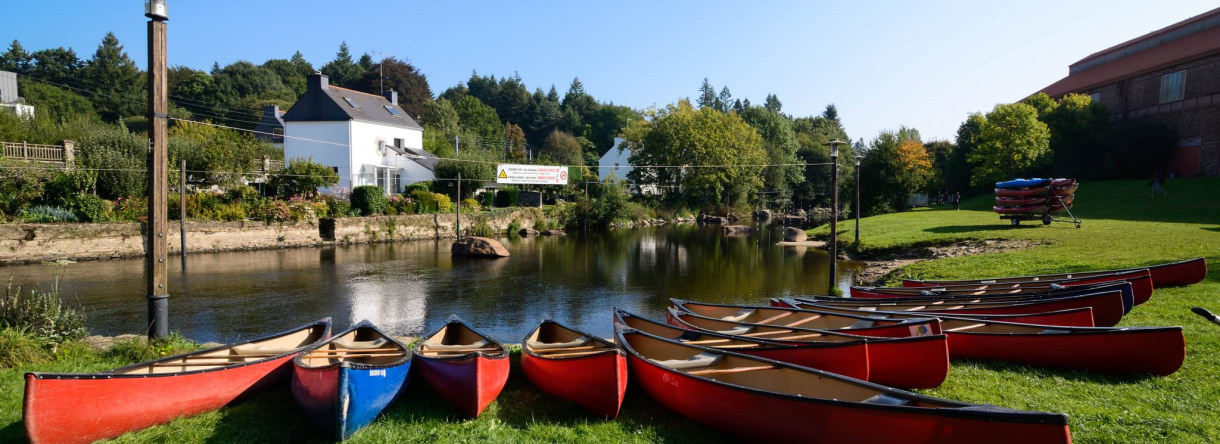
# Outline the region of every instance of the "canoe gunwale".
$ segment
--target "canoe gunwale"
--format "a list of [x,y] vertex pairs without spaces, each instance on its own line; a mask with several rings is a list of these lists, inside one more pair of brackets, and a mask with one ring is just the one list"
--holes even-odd
[[[851,318],[861,320],[876,321],[883,320],[900,321],[889,325],[901,325],[904,323],[912,323],[915,319],[907,320],[897,320],[870,316],[866,314],[836,313],[837,312],[795,307],[791,308],[767,306],[751,306],[692,301],[670,298],[671,306],[683,312],[690,313],[703,316],[691,309],[684,307],[688,304],[722,307],[749,309],[766,309],[812,313],[825,316],[835,316]],[[931,320],[935,316],[925,316],[923,320]]]
[[[601,357],[611,353],[625,356],[625,354],[618,345],[612,342],[583,331],[572,328],[551,319],[543,319],[539,325],[525,335],[521,342],[521,350],[523,354],[527,354],[532,358],[554,361],[561,361],[576,360]],[[603,350],[597,350],[597,352],[578,356],[549,356],[536,354],[527,344],[532,335],[548,323],[553,324],[559,327],[576,333],[610,348]]]
[[[56,373],[28,372],[25,376],[40,379],[80,379],[85,380],[108,379],[127,379],[168,377],[203,374],[268,363],[301,353],[304,350],[315,345],[319,342],[327,340],[331,330],[331,318],[328,317],[291,329],[271,334],[239,343],[218,346],[116,368],[102,372],[88,373]],[[214,368],[176,372],[141,374],[118,374],[114,372],[132,369],[181,359],[185,357],[267,340],[299,331],[319,327],[323,327],[323,335],[322,339],[281,354],[252,361],[242,362]],[[231,357],[240,355],[217,356],[217,359]]]
[[[410,350],[414,358],[427,361],[444,362],[449,362],[466,360],[474,358],[478,358],[490,360],[508,359],[510,355],[508,348],[503,344],[469,325],[456,316],[451,316],[447,322],[430,334],[422,337]],[[428,356],[421,353],[419,349],[427,339],[435,335],[450,324],[456,324],[471,331],[471,332],[487,341],[490,344],[499,349],[499,351],[474,351],[462,354],[457,354],[443,357],[437,356]]]
[[[683,344],[628,327],[616,332],[616,337],[628,354],[642,362],[668,373],[732,389],[781,399],[830,405],[848,408],[922,414],[933,414],[948,417],[999,422],[1041,424],[1068,425],[1068,417],[1063,414],[1009,409],[992,405],[974,404],[923,395],[808,367],[799,366],[775,360],[690,344]],[[657,363],[635,351],[625,339],[625,334],[635,334],[712,353],[764,362],[776,367],[783,367],[816,374],[828,379],[834,379],[864,386],[882,393],[893,394],[925,402],[945,405],[947,408],[934,408],[899,405],[886,405],[801,396],[748,387],[723,381],[710,377],[679,371]]]
[[[980,279],[904,279],[903,282],[909,282],[915,284],[938,284],[943,283],[951,285],[962,284],[967,284],[1000,279],[1010,280],[1032,278],[1043,278],[1049,276],[1057,276],[1067,274],[1097,274],[1103,276],[1109,274],[1133,273],[1142,270],[1146,270],[1151,273],[1152,270],[1168,268],[1179,266],[1206,259],[1202,257],[1197,257],[1177,261],[1147,266],[1108,270],[1053,273],[1034,275],[1003,277],[996,277]],[[1053,277],[1049,279],[1039,279],[1043,282],[1055,280]]]
[[[341,332],[334,334],[329,338],[311,345],[306,349],[299,352],[292,360],[297,369],[308,371],[327,371],[337,368],[346,368],[356,370],[382,369],[398,367],[410,362],[414,355],[409,347],[381,330],[368,320],[363,320]],[[385,364],[376,364],[342,361],[322,366],[310,366],[303,363],[304,358],[308,353],[326,345],[343,336],[362,327],[370,328],[387,340],[403,349],[403,357],[397,361]]]
[[[853,340],[838,342],[802,342],[798,344],[782,341],[774,341],[769,339],[731,335],[705,330],[692,326],[692,329],[684,329],[622,310],[615,309],[615,320],[621,319],[620,313],[625,314],[630,317],[668,328],[679,329],[710,337],[759,344],[759,346],[750,348],[750,350],[757,351],[789,350],[794,349],[809,349],[832,348],[848,346],[856,346],[860,344],[866,344],[874,338],[860,336]],[[625,324],[615,324],[615,330],[624,329],[635,329]],[[879,339],[908,339],[906,338],[875,338]]]
[[[866,333],[880,329],[889,329],[901,327],[915,327],[926,324],[939,323],[937,316],[928,316],[921,318],[903,319],[881,318],[865,318],[872,321],[886,320],[895,322],[891,324],[874,327],[855,328],[821,329],[770,324],[766,324],[737,321],[730,321],[711,317],[687,311],[674,307],[669,307],[670,316],[681,321],[680,316],[691,316],[691,317],[750,326],[786,329],[833,335],[841,335],[868,338],[887,338],[891,336],[870,336]],[[780,310],[788,310],[801,311],[800,307],[789,309],[774,307],[761,307],[765,308],[772,308]],[[682,320],[683,324],[702,331],[706,330]],[[741,336],[730,334],[728,336]]]

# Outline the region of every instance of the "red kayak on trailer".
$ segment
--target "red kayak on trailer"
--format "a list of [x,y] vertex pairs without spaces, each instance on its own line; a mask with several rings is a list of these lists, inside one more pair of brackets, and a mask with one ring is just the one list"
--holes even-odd
[[415,345],[415,357],[420,373],[429,386],[467,417],[475,418],[498,396],[507,381],[510,366],[508,350],[499,342],[475,330],[455,316],[451,316],[445,325]]
[[1065,293],[1076,292],[1092,289],[1106,289],[1108,285],[1120,285],[1124,282],[1130,284],[1132,305],[1139,305],[1150,299],[1154,291],[1152,279],[1147,270],[1088,278],[1050,282],[1044,281],[1013,282],[982,284],[959,284],[924,287],[851,287],[851,295],[855,298],[877,298],[941,296],[1028,295]]
[[1071,273],[1067,273],[995,278],[960,280],[903,280],[903,287],[919,287],[961,284],[971,284],[980,283],[984,284],[1014,282],[1039,281],[1051,281],[1072,280],[1103,277],[1111,275],[1148,270],[1154,287],[1163,287],[1189,285],[1202,281],[1207,276],[1207,266],[1204,257],[1139,268]]
[[994,189],[995,195],[998,197],[1019,197],[1042,196],[1046,196],[1050,191],[1050,187],[1046,186],[1030,188],[998,188]]
[[78,374],[58,373],[27,373],[24,397],[23,424],[30,443],[89,443],[218,409],[260,389],[285,383],[290,375],[291,361],[299,352],[330,336],[330,319],[326,318],[288,331],[234,345],[217,347],[119,368],[99,373]]
[[617,342],[626,349],[633,382],[657,402],[688,418],[729,433],[742,441],[763,442],[860,443],[918,442],[957,443],[1071,443],[1067,420],[1064,415],[1013,410],[999,407],[969,404],[929,397],[822,371],[715,349],[684,344],[627,328],[617,333]]
[[1028,314],[1086,307],[1093,308],[1094,322],[1099,326],[1112,326],[1117,324],[1125,313],[1124,297],[1122,291],[1115,290],[1060,298],[1034,299],[1009,302],[962,302],[951,299],[926,299],[910,300],[905,298],[891,299],[851,299],[823,297],[795,298],[821,305],[864,311],[893,311],[927,313],[938,313],[969,316],[976,314]]
[[721,320],[735,322],[771,325],[779,327],[796,327],[873,337],[904,337],[928,334],[940,334],[939,325],[933,317],[901,319],[893,319],[856,314],[848,314],[832,312],[820,312],[816,310],[792,310],[761,306],[748,306],[694,302],[670,298],[671,307],[681,311]]
[[[1094,327],[1092,308],[1088,307],[1040,313],[1009,315],[968,315],[972,319],[993,320],[995,321],[1078,327]],[[847,313],[861,313],[856,310],[823,306],[806,302],[801,302],[786,298],[772,298],[770,303],[772,307],[786,308],[809,309]],[[930,316],[942,318],[941,314],[916,314],[904,312],[874,311],[867,313],[890,318],[901,319],[920,318]]]
[[996,205],[1008,207],[1015,206],[1021,206],[1045,204],[1047,197],[1041,196],[1039,197],[997,197],[995,201]]
[[624,396],[628,378],[625,355],[615,344],[587,333],[572,329],[550,320],[545,320],[522,340],[521,368],[524,374],[532,383],[543,391],[559,398],[575,402],[598,415],[610,419],[618,416]]
[[868,342],[864,339],[845,335],[827,335],[824,342],[787,343],[678,328],[653,320],[637,316],[621,310],[615,310],[615,329],[626,327],[684,343],[715,348],[827,371],[862,380],[869,380]]
[[[894,387],[911,388],[933,388],[939,386],[947,376],[949,365],[947,342],[944,335],[930,335],[895,338],[885,338],[844,335],[854,339],[867,339],[870,381]],[[838,341],[841,333],[806,329],[795,327],[780,327],[757,324],[746,324],[701,317],[669,308],[670,318],[678,327],[721,334],[796,344],[810,342]]]
[[1037,204],[1035,205],[1007,206],[993,206],[993,212],[1001,214],[1035,214],[1045,212],[1048,206],[1041,204]]

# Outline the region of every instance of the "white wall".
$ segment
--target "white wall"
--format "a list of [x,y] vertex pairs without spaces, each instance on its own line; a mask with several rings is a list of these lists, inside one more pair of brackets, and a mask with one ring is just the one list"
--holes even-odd
[[[312,158],[314,162],[330,167],[337,167],[340,178],[337,187],[351,189],[350,181],[352,165],[351,158],[348,148],[350,144],[349,135],[349,121],[337,121],[335,122],[285,122],[284,156],[286,161],[290,161],[295,158]],[[325,143],[316,141],[330,142]]]
[[627,176],[632,170],[629,160],[631,153],[630,149],[620,149],[623,138],[617,136],[614,140],[614,146],[605,154],[599,159],[599,180],[603,181],[612,176],[616,177],[620,181],[627,181]]

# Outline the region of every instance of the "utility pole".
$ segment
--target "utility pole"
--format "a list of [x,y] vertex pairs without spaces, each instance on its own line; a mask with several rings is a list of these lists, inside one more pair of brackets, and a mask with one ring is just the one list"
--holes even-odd
[[855,243],[859,252],[858,248],[860,240],[860,186],[860,163],[863,156],[857,154],[854,156],[855,162],[855,187],[856,197],[853,211],[855,216]]
[[837,220],[839,215],[838,204],[838,147],[846,143],[836,139],[832,139],[823,145],[829,145],[831,149],[831,161],[832,177],[831,198],[832,202],[831,215],[831,227],[829,243],[830,251],[828,294],[832,295],[836,294],[837,272]]
[[186,158],[180,159],[180,185],[179,189],[180,199],[180,233],[181,255],[183,267],[183,271],[185,271],[187,249],[186,232],[185,226],[186,216]]
[[147,187],[148,209],[145,239],[145,273],[149,323],[147,332],[149,339],[162,339],[168,335],[167,241],[166,237],[168,185],[167,130],[167,32],[168,8],[165,0],[147,0],[146,5],[146,16],[150,18],[147,26],[149,47],[147,84],[151,147],[147,157],[148,178]]
[[[462,178],[460,169],[457,175],[457,189],[455,206],[456,220],[456,238],[461,240],[461,215],[460,211],[461,199],[461,186]],[[455,157],[460,153],[459,136],[455,135]]]

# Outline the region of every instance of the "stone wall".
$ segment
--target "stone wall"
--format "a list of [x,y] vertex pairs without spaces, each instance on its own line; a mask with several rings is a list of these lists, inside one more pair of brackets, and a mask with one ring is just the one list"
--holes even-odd
[[[322,238],[318,221],[289,223],[187,221],[187,253],[284,248],[342,244],[454,238],[456,219],[455,214],[424,214],[416,215],[334,219],[334,240]],[[78,261],[117,258],[140,257],[144,255],[142,223],[96,223],[92,224],[0,224],[0,265],[50,261],[65,259]],[[544,215],[540,209],[518,209],[485,212],[478,216],[462,215],[462,228],[464,232],[483,220],[494,230],[503,233],[514,218],[527,228]],[[179,254],[181,250],[180,232],[177,223],[171,222],[167,241],[170,254]]]

